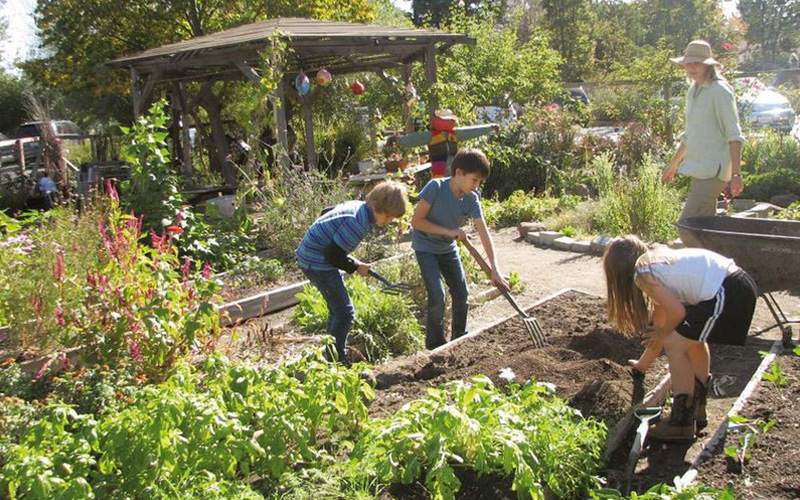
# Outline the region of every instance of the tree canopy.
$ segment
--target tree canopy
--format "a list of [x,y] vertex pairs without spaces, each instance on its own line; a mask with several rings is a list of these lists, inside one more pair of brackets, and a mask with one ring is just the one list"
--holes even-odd
[[279,17],[306,17],[324,20],[367,22],[375,16],[375,10],[367,0],[247,0],[98,0],[37,0],[36,17],[43,45],[50,51],[47,57],[25,63],[24,68],[37,82],[56,87],[66,92],[76,92],[84,95],[87,105],[97,104],[96,113],[101,114],[110,104],[103,98],[110,97],[116,100],[130,93],[129,75],[119,72],[99,78],[96,70],[99,65],[120,56],[253,22]]

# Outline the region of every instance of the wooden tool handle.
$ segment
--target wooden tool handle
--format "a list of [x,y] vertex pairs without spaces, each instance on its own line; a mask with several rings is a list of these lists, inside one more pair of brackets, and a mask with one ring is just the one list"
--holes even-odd
[[488,265],[479,252],[467,239],[463,241],[464,245],[468,251],[475,260],[490,279],[491,279],[492,273],[490,266]]

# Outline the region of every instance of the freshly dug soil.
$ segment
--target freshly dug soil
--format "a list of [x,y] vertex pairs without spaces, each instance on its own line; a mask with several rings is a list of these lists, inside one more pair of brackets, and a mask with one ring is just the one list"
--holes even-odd
[[739,440],[744,434],[740,432],[730,432],[722,450],[710,460],[699,467],[698,481],[716,488],[722,488],[729,482],[733,484],[738,499],[800,499],[800,448],[797,443],[800,432],[800,358],[790,352],[776,359],[787,380],[785,385],[779,388],[764,379],[745,405],[742,415],[752,421],[762,419],[765,423],[773,419],[777,423],[764,434],[757,436],[750,460],[746,462],[743,468],[724,454],[724,448],[735,446],[740,449]]
[[[516,317],[442,351],[419,355],[377,368],[376,378],[378,385],[377,397],[370,407],[373,416],[385,416],[394,413],[406,402],[424,396],[427,389],[454,380],[464,380],[482,373],[500,385],[501,369],[510,368],[516,375],[516,382],[522,383],[530,379],[555,384],[557,394],[583,413],[605,421],[610,427],[631,406],[632,378],[626,366],[627,359],[638,357],[643,352],[639,339],[624,337],[607,325],[604,299],[571,290],[528,312],[536,317],[548,337],[549,345],[539,349],[534,349],[520,318]],[[664,360],[659,360],[646,378],[646,387],[649,391],[666,371]]]

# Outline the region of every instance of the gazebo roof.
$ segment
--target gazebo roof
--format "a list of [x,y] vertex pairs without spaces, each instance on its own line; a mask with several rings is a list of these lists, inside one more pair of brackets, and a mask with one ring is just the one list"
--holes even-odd
[[244,25],[215,33],[147,50],[134,55],[122,57],[105,64],[103,68],[132,68],[142,73],[161,72],[161,79],[182,79],[212,73],[239,72],[231,62],[242,61],[251,65],[257,65],[259,51],[264,49],[270,37],[277,32],[295,55],[284,62],[286,71],[301,69],[312,71],[323,67],[339,73],[380,70],[422,59],[428,46],[438,44],[447,46],[458,43],[474,43],[474,39],[462,34],[448,33],[439,30],[399,28],[356,23],[323,21],[299,18],[280,18]]

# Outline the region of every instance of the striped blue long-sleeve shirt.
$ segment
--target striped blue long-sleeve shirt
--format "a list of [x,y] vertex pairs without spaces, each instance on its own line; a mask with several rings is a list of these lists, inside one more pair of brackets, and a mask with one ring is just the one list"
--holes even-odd
[[296,256],[299,266],[304,269],[325,270],[333,270],[337,268],[325,259],[325,249],[333,242],[349,255],[367,235],[375,222],[374,215],[366,203],[361,201],[348,201],[339,204],[316,220],[306,233],[296,251]]

